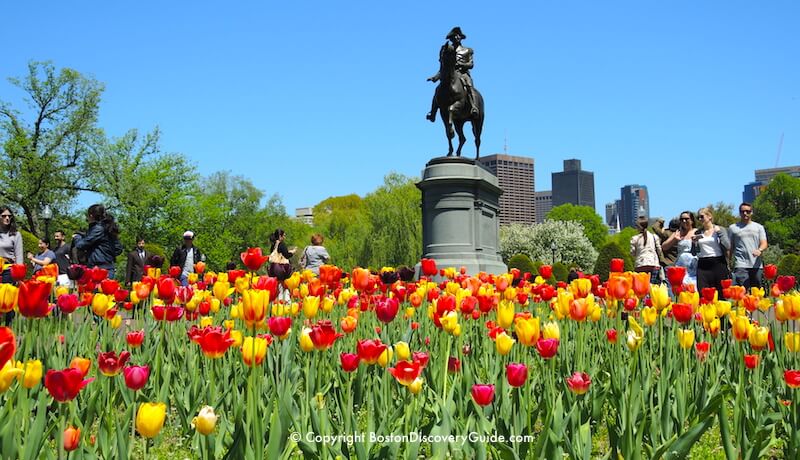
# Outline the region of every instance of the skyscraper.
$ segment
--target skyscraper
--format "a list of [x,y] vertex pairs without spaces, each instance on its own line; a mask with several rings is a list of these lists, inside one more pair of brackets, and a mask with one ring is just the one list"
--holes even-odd
[[783,167],[764,169],[754,171],[755,181],[745,185],[742,196],[742,200],[752,204],[756,198],[771,180],[778,174],[782,173],[787,174],[793,177],[800,177],[800,166],[789,166],[787,167]]
[[643,185],[633,184],[635,185],[627,185],[621,188],[621,198],[618,210],[619,218],[619,224],[621,228],[630,227],[635,227],[639,217],[645,217],[649,219],[649,197],[647,187]]
[[535,192],[535,218],[536,224],[543,223],[547,215],[552,208],[552,191],[548,190],[546,191],[539,191]]
[[529,157],[514,156],[501,154],[497,154],[479,158],[479,162],[483,165],[497,177],[503,193],[500,197],[500,225],[507,225],[513,223],[531,224],[535,223],[534,182],[534,159]]
[[593,172],[581,170],[581,160],[575,159],[563,160],[563,167],[564,171],[552,173],[552,206],[557,206],[568,203],[595,208],[594,179]]
[[612,233],[617,233],[620,229],[620,221],[619,210],[621,207],[621,200],[616,200],[613,202],[605,204],[605,223],[609,228]]

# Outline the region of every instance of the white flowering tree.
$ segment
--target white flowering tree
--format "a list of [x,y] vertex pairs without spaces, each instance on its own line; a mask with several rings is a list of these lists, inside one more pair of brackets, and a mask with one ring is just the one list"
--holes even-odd
[[574,221],[553,221],[547,220],[543,223],[535,225],[512,224],[500,228],[500,253],[503,259],[507,261],[516,254],[526,254],[534,261],[550,262],[553,256],[552,243],[555,242],[556,248],[556,262],[561,262],[567,265],[576,265],[585,271],[592,271],[598,254],[584,233],[582,224]]

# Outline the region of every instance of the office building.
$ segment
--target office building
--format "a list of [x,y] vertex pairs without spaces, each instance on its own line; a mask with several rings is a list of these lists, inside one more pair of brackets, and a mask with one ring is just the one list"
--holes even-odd
[[627,227],[636,227],[637,221],[639,217],[645,217],[649,219],[649,197],[647,187],[643,185],[633,184],[635,185],[627,185],[621,188],[621,197],[618,208],[619,224],[620,229]]
[[538,224],[543,223],[547,215],[553,206],[552,201],[552,191],[549,190],[545,191],[539,191],[535,192],[535,222]]
[[563,162],[563,171],[552,173],[552,206],[557,206],[568,203],[575,205],[588,206],[595,210],[594,176],[593,172],[581,170],[581,160],[575,159],[568,159]]
[[313,225],[313,208],[309,207],[305,207],[303,208],[296,208],[295,213],[295,219],[300,221],[308,225]]
[[787,167],[783,167],[755,170],[754,175],[756,180],[745,185],[743,190],[742,199],[744,202],[753,203],[756,198],[776,175],[782,173],[787,174],[793,177],[800,178],[800,166],[789,166]]
[[512,223],[531,224],[535,223],[534,188],[534,158],[501,154],[497,154],[479,158],[479,162],[496,176],[503,193],[500,197],[500,225],[507,225]]
[[618,232],[621,230],[620,225],[620,220],[619,211],[622,205],[621,200],[616,200],[613,202],[605,204],[605,223],[609,228],[609,232],[613,234]]

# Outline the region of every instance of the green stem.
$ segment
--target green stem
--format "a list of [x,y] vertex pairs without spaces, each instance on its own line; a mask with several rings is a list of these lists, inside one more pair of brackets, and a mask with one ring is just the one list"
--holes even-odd
[[446,347],[443,354],[443,384],[442,401],[446,401],[447,395],[448,374],[449,354],[451,346],[451,342],[452,336],[448,334],[446,342]]

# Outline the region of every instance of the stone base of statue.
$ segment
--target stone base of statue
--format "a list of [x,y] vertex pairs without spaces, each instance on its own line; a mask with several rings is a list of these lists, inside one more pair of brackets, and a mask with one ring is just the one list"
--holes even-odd
[[[499,198],[502,193],[496,177],[476,161],[460,157],[439,157],[428,162],[423,172],[421,181],[415,185],[422,191],[422,202],[423,258],[435,259],[438,268],[456,267],[466,267],[467,273],[473,275],[482,272],[497,274],[506,273],[507,269],[499,254]],[[419,263],[415,270],[420,274]]]

